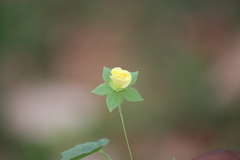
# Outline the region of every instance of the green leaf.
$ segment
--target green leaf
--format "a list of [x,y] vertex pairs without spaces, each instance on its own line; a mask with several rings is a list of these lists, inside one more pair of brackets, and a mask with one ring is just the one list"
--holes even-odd
[[137,90],[133,89],[135,88],[127,87],[129,88],[126,88],[123,92],[124,97],[129,101],[133,101],[134,102],[139,101],[143,101],[143,99]]
[[104,83],[100,85],[90,92],[100,95],[105,95],[109,94],[112,90],[112,88],[106,83]]
[[97,142],[89,142],[77,145],[75,147],[65,151],[61,153],[63,157],[61,160],[78,160],[90,155],[101,150],[104,146],[108,144],[109,140],[105,139],[102,139]]
[[107,97],[106,101],[109,111],[111,112],[122,103],[123,99],[122,96],[122,92],[117,92],[113,90],[112,90]]
[[130,86],[136,83],[138,77],[138,73],[140,72],[136,71],[138,72],[131,72],[132,78],[132,80],[129,85]]
[[103,77],[104,81],[108,83],[110,80],[111,73],[111,69],[106,67],[103,67]]
[[176,160],[175,156],[174,158],[173,156],[173,160]]

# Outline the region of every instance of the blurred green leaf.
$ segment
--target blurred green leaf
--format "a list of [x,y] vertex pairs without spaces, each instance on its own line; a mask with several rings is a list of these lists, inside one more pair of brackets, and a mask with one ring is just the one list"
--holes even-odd
[[103,77],[104,81],[108,83],[110,81],[111,69],[106,67],[103,67]]
[[97,87],[93,90],[90,92],[100,95],[105,95],[109,94],[112,90],[112,89],[107,83],[103,83],[105,84],[102,84]]
[[138,73],[140,72],[136,71],[138,72],[131,72],[132,78],[132,80],[129,85],[130,86],[136,83],[138,77]]
[[113,90],[112,90],[107,97],[106,101],[109,111],[111,112],[117,107],[121,104],[123,99],[122,98],[122,92],[117,92]]
[[61,160],[78,160],[90,155],[101,150],[104,146],[108,144],[109,140],[105,139],[102,139],[97,142],[89,142],[77,145],[75,147],[65,151],[61,153],[63,157]]
[[143,101],[143,99],[137,90],[136,90],[133,88],[129,87],[127,88],[123,91],[122,91],[125,98],[129,101],[137,102],[138,101]]

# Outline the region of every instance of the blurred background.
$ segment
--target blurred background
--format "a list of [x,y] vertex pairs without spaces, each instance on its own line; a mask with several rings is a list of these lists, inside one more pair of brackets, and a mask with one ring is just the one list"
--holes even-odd
[[[187,160],[214,149],[240,150],[240,30],[240,3],[236,0],[203,0],[199,1],[177,0],[144,1],[76,0],[26,1],[2,0],[0,4],[0,151],[0,160],[56,160],[61,158],[61,152],[78,144],[90,141],[97,141],[102,138],[108,138],[111,142],[103,149],[114,160],[129,159],[118,110],[109,113],[105,101],[106,96],[98,96],[91,93],[94,88],[103,82],[102,75],[103,66],[110,68],[121,67],[132,72],[140,71],[138,81],[133,87],[139,91],[145,100],[134,104],[125,100],[122,107],[134,159],[139,160],[170,160],[174,156],[179,160]],[[86,160],[105,159],[99,152],[86,158]]]

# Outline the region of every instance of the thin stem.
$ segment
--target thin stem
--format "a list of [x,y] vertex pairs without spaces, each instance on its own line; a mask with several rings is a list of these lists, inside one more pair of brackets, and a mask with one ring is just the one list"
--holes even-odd
[[119,111],[121,119],[122,124],[125,137],[128,149],[131,160],[133,160],[133,159],[130,147],[127,135],[125,127],[123,118],[122,113],[121,106],[119,106]]
[[108,160],[112,160],[111,159],[103,150],[98,151],[103,154]]

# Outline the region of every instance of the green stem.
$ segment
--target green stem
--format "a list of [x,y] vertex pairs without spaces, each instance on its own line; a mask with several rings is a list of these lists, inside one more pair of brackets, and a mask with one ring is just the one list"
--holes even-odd
[[111,159],[103,150],[98,151],[103,154],[108,160],[112,160]]
[[133,160],[133,159],[130,147],[127,135],[125,127],[123,118],[122,113],[121,106],[119,106],[119,111],[121,119],[122,124],[125,137],[128,149],[131,160]]

